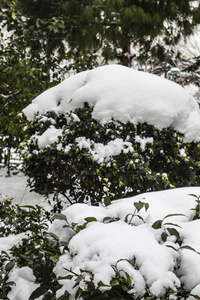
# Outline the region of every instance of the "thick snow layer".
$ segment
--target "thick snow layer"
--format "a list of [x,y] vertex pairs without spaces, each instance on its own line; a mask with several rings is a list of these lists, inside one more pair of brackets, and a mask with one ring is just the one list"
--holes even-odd
[[[12,270],[9,276],[9,280],[16,283],[16,284],[8,294],[8,299],[13,300],[26,300],[30,298],[31,293],[39,287],[39,286],[40,285],[35,283],[36,279],[34,275],[32,270],[28,267],[24,267],[20,268],[16,268]],[[42,297],[39,297],[38,300],[42,300]]]
[[39,135],[38,142],[39,149],[40,147],[41,149],[56,142],[58,142],[58,138],[60,134],[61,135],[62,130],[61,129],[57,129],[52,125],[51,124],[50,128],[48,128],[40,137]]
[[[135,293],[138,297],[144,295],[146,283],[153,289],[158,285],[154,295],[158,296],[162,295],[164,287],[159,283],[161,279],[167,278],[169,282],[169,286],[173,288],[180,286],[180,280],[171,272],[174,268],[177,255],[176,252],[169,251],[167,247],[161,245],[156,241],[153,230],[149,226],[143,225],[137,226],[131,226],[121,221],[106,224],[95,222],[88,225],[87,230],[83,230],[70,241],[69,246],[70,252],[61,257],[55,271],[66,275],[66,271],[61,269],[66,268],[74,270],[78,267],[83,270],[88,270],[93,272],[94,276],[94,282],[96,287],[98,286],[98,282],[100,281],[109,286],[111,278],[116,275],[112,266],[119,267],[117,262],[121,259],[128,260],[132,260],[136,256],[136,263],[139,269],[137,277],[138,285],[137,290],[135,286]],[[71,287],[72,282],[66,281],[67,286]],[[124,271],[121,263],[120,270]]]
[[[117,266],[121,276],[129,274],[133,287],[131,292],[141,298],[147,286],[156,297],[165,293],[165,289],[169,287],[174,291],[182,284],[187,291],[200,297],[200,255],[186,247],[190,246],[200,253],[200,220],[192,220],[196,204],[196,198],[188,194],[200,195],[200,187],[188,187],[156,192],[146,193],[129,198],[115,201],[107,207],[102,206],[94,207],[84,204],[75,204],[65,209],[62,213],[66,216],[69,223],[83,224],[86,217],[95,217],[98,221],[89,223],[86,228],[77,234],[70,228],[62,228],[66,221],[55,220],[49,230],[57,235],[60,241],[69,241],[69,252],[63,252],[54,270],[57,276],[67,276],[67,271],[63,267],[70,269],[79,274],[81,268],[93,272],[96,284],[101,280],[108,284],[114,273],[113,265]],[[12,300],[26,300],[37,286],[32,270],[27,267],[19,268],[15,267],[10,273],[9,279],[16,282],[8,296]],[[26,182],[21,180],[21,174],[8,178],[1,175],[1,194],[7,192],[7,196],[20,195],[20,204],[32,204],[32,193],[26,192],[26,197],[22,197],[26,190]],[[160,239],[162,229],[153,230],[152,225],[157,220],[162,220],[165,228],[172,227],[177,229],[183,241],[181,250],[174,242],[174,237],[169,237],[164,244]],[[20,243],[21,239],[25,237],[25,233],[0,238],[0,250],[8,251],[14,244]],[[131,215],[127,218],[128,223],[124,222],[126,216],[135,212],[134,202],[148,202],[149,208],[146,212],[144,208],[139,212],[145,223],[135,216],[131,222],[135,225],[130,225]],[[71,300],[75,299],[73,286],[76,282],[72,280],[60,280],[62,287],[57,293],[57,299],[67,288],[71,295]],[[106,223],[102,222],[105,217],[120,218],[119,222]],[[134,268],[126,259],[133,259],[133,255],[138,268]],[[40,196],[39,205],[45,205],[45,200]],[[174,269],[180,261],[180,266],[176,272]],[[174,223],[182,227],[173,226],[166,223]],[[168,215],[177,213],[182,215],[169,216],[164,218]],[[85,273],[85,280],[90,279],[89,275]],[[80,286],[84,289],[84,282],[80,282]],[[187,300],[195,300],[190,295]],[[174,246],[177,251],[167,246]]]
[[[115,201],[108,207],[92,207],[85,204],[76,204],[67,208],[63,212],[70,224],[73,223],[83,224],[86,217],[95,217],[97,221],[90,222],[85,229],[76,234],[69,228],[63,227],[65,221],[55,220],[49,230],[57,235],[61,241],[69,242],[69,252],[65,252],[60,258],[54,270],[57,276],[65,276],[69,273],[64,268],[70,269],[74,272],[80,274],[80,270],[86,270],[85,276],[89,276],[87,271],[93,272],[94,278],[94,282],[97,287],[101,280],[104,284],[109,285],[111,280],[115,275],[113,266],[117,267],[121,274],[128,272],[133,283],[133,288],[132,292],[139,297],[143,296],[147,287],[148,287],[153,295],[160,297],[165,294],[167,288],[175,290],[183,284],[185,289],[189,292],[193,289],[199,296],[200,271],[199,267],[200,263],[200,255],[196,252],[187,248],[188,246],[200,252],[200,239],[199,234],[200,224],[200,220],[192,220],[195,212],[191,209],[196,207],[196,198],[190,194],[200,195],[200,187],[193,187],[191,188],[182,188],[158,192],[147,193],[126,199]],[[175,243],[175,236],[169,236],[166,242],[161,241],[161,233],[169,227],[177,229],[183,241],[182,245],[183,249]],[[141,201],[149,204],[149,208],[146,212],[144,208],[139,213],[144,220],[144,223],[136,215],[132,220],[132,225],[129,224],[131,214],[125,223],[124,221],[127,215],[134,213],[135,208],[133,203]],[[65,288],[74,296],[77,289],[72,288],[76,281],[72,280],[61,280],[60,283],[64,286],[57,292],[57,297],[61,296]],[[158,220],[163,220],[162,229],[153,229],[152,224]],[[121,218],[116,222],[106,223],[102,222],[105,217],[116,218]],[[135,258],[136,268],[131,265],[128,260],[131,260]],[[178,271],[174,271],[177,267],[180,259],[180,267]]]
[[171,81],[165,79],[148,73],[138,71],[119,65],[106,65],[95,69],[79,73],[67,79],[58,85],[44,92],[32,101],[23,111],[29,120],[33,119],[36,113],[42,114],[46,111],[52,110],[63,113],[72,111],[76,108],[83,107],[84,102],[88,102],[90,106],[93,106],[93,117],[100,122],[104,124],[112,119],[118,120],[124,123],[129,121],[135,124],[139,122],[146,122],[160,129],[170,126],[172,126],[185,135],[185,141],[200,141],[200,116],[198,104],[194,98],[185,90],[180,86]]

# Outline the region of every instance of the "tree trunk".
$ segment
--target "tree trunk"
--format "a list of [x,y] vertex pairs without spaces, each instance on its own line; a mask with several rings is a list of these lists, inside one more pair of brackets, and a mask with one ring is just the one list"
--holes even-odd
[[131,55],[130,48],[130,40],[122,40],[122,54],[120,58],[121,58],[121,64],[128,67],[131,67],[131,63],[133,56]]

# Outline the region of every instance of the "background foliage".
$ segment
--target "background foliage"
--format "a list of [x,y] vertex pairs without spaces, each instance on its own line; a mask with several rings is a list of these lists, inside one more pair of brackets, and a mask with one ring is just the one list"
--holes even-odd
[[[158,57],[163,59],[165,52],[165,45],[175,45],[179,40],[180,36],[186,36],[192,33],[193,27],[200,22],[199,5],[198,1],[185,0],[180,2],[172,0],[170,1],[150,1],[152,2],[134,0],[130,1],[117,0],[107,1],[97,0],[89,1],[69,0],[54,1],[50,0],[40,1],[25,1],[17,0],[12,7],[12,15],[19,13],[25,17],[24,26],[26,30],[28,46],[33,49],[37,48],[40,53],[44,53],[47,58],[53,57],[57,50],[57,56],[60,62],[64,58],[73,58],[74,62],[82,57],[84,59],[83,54],[86,53],[91,59],[90,65],[92,66],[92,61],[98,59],[98,52],[100,51],[102,57],[107,63],[109,59],[118,58],[122,64],[130,66],[132,57],[131,56],[130,46],[140,45],[140,51],[144,53],[151,48],[153,42],[157,36],[163,36],[163,45],[159,44],[154,45],[154,49],[153,53]],[[36,32],[36,35],[30,35],[30,32]]]
[[7,147],[7,156],[3,158],[9,163],[10,149],[13,148],[17,148],[19,144],[23,139],[23,128],[26,122],[26,120],[22,118],[21,112],[23,108],[27,106],[33,98],[37,96],[40,92],[59,82],[56,71],[54,77],[50,78],[50,70],[45,58],[42,58],[39,54],[39,49],[35,50],[28,47],[27,40],[27,32],[24,27],[24,17],[19,13],[15,11],[15,2],[1,1],[0,4],[0,26],[1,30],[0,49],[0,133],[0,160],[2,159],[3,151]]

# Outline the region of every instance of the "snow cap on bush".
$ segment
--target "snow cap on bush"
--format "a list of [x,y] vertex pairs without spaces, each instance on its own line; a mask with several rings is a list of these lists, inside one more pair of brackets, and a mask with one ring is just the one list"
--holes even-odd
[[[88,287],[83,284],[92,281],[94,285],[94,290],[99,288],[102,292],[111,290],[111,283],[117,272],[123,277],[129,275],[129,292],[133,297],[129,299],[164,299],[181,299],[176,294],[182,286],[188,293],[193,290],[199,296],[200,272],[199,268],[200,258],[199,252],[200,248],[199,228],[200,220],[195,218],[196,209],[190,209],[198,203],[198,197],[193,197],[200,194],[200,187],[186,187],[178,189],[140,194],[131,198],[117,200],[107,207],[93,207],[86,204],[75,204],[62,211],[62,222],[59,218],[51,224],[49,231],[57,235],[60,240],[68,244],[68,250],[63,252],[55,266],[54,271],[57,277],[61,276],[59,282],[63,287],[57,291],[57,296],[61,296],[66,289],[75,297],[78,287],[85,291]],[[144,206],[134,215],[135,204],[149,204],[147,211]],[[78,281],[80,285],[76,285],[76,274],[84,276]],[[152,298],[144,296],[148,289],[151,294]],[[71,227],[66,225],[74,224],[74,230],[83,225],[73,232]],[[162,236],[167,233],[168,237],[163,241]],[[185,299],[190,300],[195,299],[190,297]],[[160,226],[155,225],[160,222]],[[100,285],[101,281],[105,285]]]
[[171,126],[185,135],[185,142],[195,141],[196,142],[200,140],[200,116],[198,104],[194,98],[185,90],[180,86],[166,79],[147,73],[138,71],[119,65],[107,65],[91,70],[82,72],[67,79],[58,85],[44,92],[32,101],[23,111],[29,120],[33,120],[36,113],[42,114],[47,111],[56,111],[62,113],[66,113],[75,109],[83,107],[85,101],[93,108],[92,117],[100,122],[104,124],[114,119],[125,123],[129,121],[135,124],[147,122],[148,124],[153,125],[159,129],[165,128]]

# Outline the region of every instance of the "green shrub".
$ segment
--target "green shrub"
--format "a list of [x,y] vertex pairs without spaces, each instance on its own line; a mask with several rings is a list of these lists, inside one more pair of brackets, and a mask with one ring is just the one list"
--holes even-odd
[[55,274],[52,272],[54,267],[60,254],[59,245],[58,241],[55,235],[48,234],[47,231],[50,221],[50,214],[41,207],[37,205],[35,207],[31,206],[22,207],[12,204],[11,199],[8,199],[0,203],[0,237],[9,237],[9,235],[16,235],[22,233],[26,233],[26,234],[20,243],[13,246],[8,253],[5,251],[0,252],[0,265],[1,269],[0,274],[0,299],[8,299],[7,296],[15,282],[9,282],[9,274],[15,265],[20,268],[26,266],[32,269],[33,273],[36,278],[36,283],[40,284],[39,288],[35,291],[30,299],[38,299],[39,295],[43,295],[43,299],[51,299],[59,285],[55,278]]
[[9,281],[9,274],[12,269],[13,269],[14,265],[15,264],[13,260],[12,261],[6,251],[2,251],[0,255],[0,299],[2,299],[9,300],[7,296],[7,295],[11,290],[12,286],[16,284],[15,283],[11,281]]
[[48,225],[45,223],[50,219],[50,214],[41,207],[37,205],[35,206],[27,206],[21,207],[17,205],[12,204],[12,198],[4,201],[0,202],[0,220],[1,224],[0,229],[0,237],[4,237],[13,234],[19,234],[25,232],[31,231],[37,234],[43,230],[48,228]]
[[[86,202],[93,204],[103,199],[108,204],[113,200],[138,194],[143,192],[161,190],[176,187],[200,185],[200,146],[195,143],[187,144],[183,142],[183,136],[171,127],[160,130],[151,125],[145,123],[135,125],[129,122],[125,124],[115,120],[103,125],[92,118],[92,108],[86,104],[83,108],[76,109],[74,113],[69,113],[65,115],[49,111],[35,118],[27,128],[27,141],[23,143],[24,172],[29,178],[29,184],[33,190],[46,194],[54,193],[55,199],[60,194],[65,196],[69,203]],[[58,129],[62,129],[62,134],[57,142],[41,150],[37,145],[37,136],[42,135],[52,123]],[[121,144],[121,151],[104,157],[93,152],[100,145],[108,146],[117,139]],[[84,141],[88,145],[81,145],[80,141]]]

